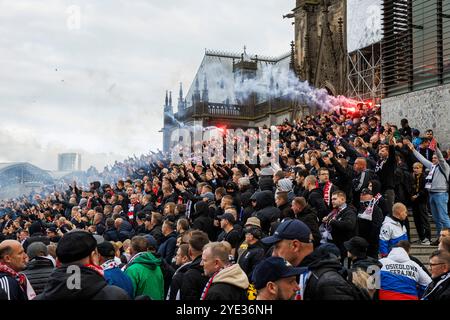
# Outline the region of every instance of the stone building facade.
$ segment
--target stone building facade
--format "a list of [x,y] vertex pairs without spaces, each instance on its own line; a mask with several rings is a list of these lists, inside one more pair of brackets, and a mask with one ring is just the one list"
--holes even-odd
[[408,118],[411,127],[419,129],[422,135],[428,129],[432,129],[439,142],[443,148],[450,148],[450,85],[445,85],[387,98],[382,100],[382,116],[383,122],[387,122],[399,125],[402,118]]
[[307,81],[314,86],[318,88],[326,88],[331,95],[346,94],[347,89],[346,82],[346,57],[347,53],[346,44],[346,1],[340,0],[336,1],[324,0],[296,0],[296,7],[288,17],[294,18],[295,30],[295,68],[299,77]]

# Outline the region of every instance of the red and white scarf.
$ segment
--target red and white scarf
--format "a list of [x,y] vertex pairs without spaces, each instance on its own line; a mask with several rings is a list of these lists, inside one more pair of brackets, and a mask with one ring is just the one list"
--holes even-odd
[[31,286],[26,276],[23,274],[17,272],[8,266],[2,263],[0,263],[0,271],[1,273],[5,273],[9,275],[17,281],[21,289],[27,296],[29,300],[31,300],[35,298],[36,294],[34,290]]
[[333,185],[330,181],[329,181],[325,183],[323,190],[323,195],[324,201],[327,205],[327,207],[330,203],[331,195],[331,189]]
[[215,277],[219,272],[223,270],[223,268],[221,268],[221,269],[217,271],[211,276],[202,293],[200,301],[201,300],[205,300],[209,290],[212,284]]
[[25,275],[17,272],[8,266],[2,263],[0,263],[0,272],[5,273],[9,275],[16,280],[23,291],[26,292],[27,284],[27,279]]
[[92,264],[87,264],[83,265],[83,266],[95,271],[96,272],[103,277],[104,277],[104,272],[101,266],[99,266]]

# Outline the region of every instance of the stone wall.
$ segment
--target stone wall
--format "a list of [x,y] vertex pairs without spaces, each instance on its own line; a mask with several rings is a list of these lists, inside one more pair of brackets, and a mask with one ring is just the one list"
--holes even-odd
[[382,100],[382,123],[389,122],[400,126],[400,122],[402,118],[407,118],[411,127],[419,129],[422,136],[426,129],[433,129],[434,134],[443,148],[450,148],[450,85],[446,85],[437,87],[423,90],[388,98]]

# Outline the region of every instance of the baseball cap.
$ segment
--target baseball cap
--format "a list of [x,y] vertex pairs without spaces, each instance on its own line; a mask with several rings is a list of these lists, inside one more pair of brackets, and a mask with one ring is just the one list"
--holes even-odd
[[269,257],[257,265],[252,275],[252,280],[257,290],[264,288],[268,282],[273,282],[281,279],[299,275],[308,269],[302,268],[294,267],[287,261],[280,257]]
[[262,239],[261,241],[265,244],[269,245],[273,244],[282,240],[292,240],[296,239],[304,243],[311,243],[310,236],[311,232],[309,228],[306,224],[299,220],[295,219],[289,219],[291,220],[286,220],[280,224],[273,235]]
[[236,222],[234,216],[230,213],[225,213],[222,215],[220,215],[216,217],[220,220],[224,219],[229,221],[230,223],[234,224]]

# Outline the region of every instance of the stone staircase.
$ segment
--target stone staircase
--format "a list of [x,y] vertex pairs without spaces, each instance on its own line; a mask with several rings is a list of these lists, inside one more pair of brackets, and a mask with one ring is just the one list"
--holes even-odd
[[[429,257],[433,251],[437,250],[437,246],[423,245],[414,242],[419,240],[417,231],[412,214],[412,212],[409,212],[408,217],[410,228],[410,238],[411,236],[410,242],[412,243],[411,247],[410,254],[420,260],[427,267],[429,263]],[[429,221],[430,221],[432,241],[436,240],[436,227],[431,217],[429,217]]]

